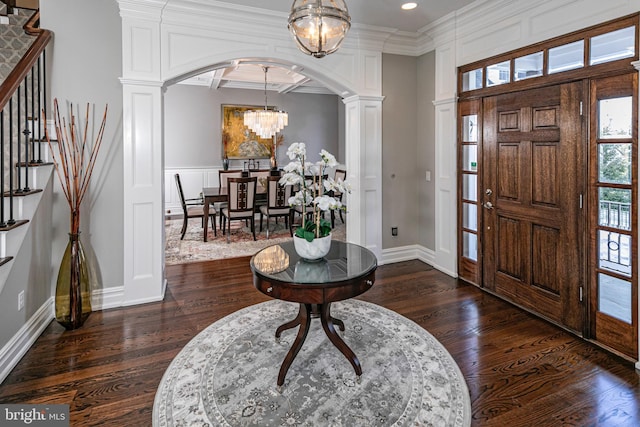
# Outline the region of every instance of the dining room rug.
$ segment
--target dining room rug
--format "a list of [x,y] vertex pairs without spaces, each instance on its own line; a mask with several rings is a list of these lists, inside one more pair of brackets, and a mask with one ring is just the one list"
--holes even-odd
[[277,326],[297,316],[298,304],[274,300],[251,306],[231,314],[207,327],[187,344],[174,359],[166,371],[156,392],[153,410],[153,426],[282,426],[469,426],[471,417],[470,397],[466,383],[454,359],[432,335],[414,322],[388,309],[372,303],[352,299],[332,304],[332,316],[344,320],[345,330],[341,336],[359,358],[363,373],[359,382],[351,365],[326,336],[318,319],[313,319],[307,338],[287,374],[283,387],[279,390],[276,384],[279,368],[295,337],[297,329],[286,330],[277,341],[274,335]]
[[[182,219],[166,219],[165,224],[165,261],[167,265],[179,264],[191,262],[247,256],[251,256],[261,249],[270,245],[280,243],[291,240],[289,230],[281,219],[277,224],[272,220],[270,224],[269,240],[266,235],[266,220],[263,226],[263,231],[259,232],[259,220],[256,220],[256,241],[254,241],[250,228],[240,221],[233,221],[230,236],[230,244],[219,229],[215,237],[212,229],[208,226],[208,242],[203,242],[203,231],[200,221],[193,219],[189,221],[185,237],[181,240]],[[346,225],[337,220],[336,226],[332,231],[332,239],[346,241]]]

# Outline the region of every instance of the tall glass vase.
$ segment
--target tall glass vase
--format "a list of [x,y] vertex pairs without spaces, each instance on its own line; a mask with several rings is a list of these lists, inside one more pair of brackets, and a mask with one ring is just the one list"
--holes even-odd
[[80,232],[75,233],[69,233],[69,240],[61,263],[56,285],[55,314],[56,321],[69,330],[80,328],[92,311],[91,303],[92,275],[80,238]]

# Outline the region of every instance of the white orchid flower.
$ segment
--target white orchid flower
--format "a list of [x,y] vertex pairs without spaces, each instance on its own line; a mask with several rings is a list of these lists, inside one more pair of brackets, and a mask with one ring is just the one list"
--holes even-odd
[[301,184],[302,182],[302,177],[299,175],[295,173],[284,173],[278,182],[282,185],[292,185]]
[[325,211],[337,209],[341,206],[341,202],[330,196],[326,195],[322,195],[314,199],[314,203],[320,210]]
[[289,147],[286,153],[290,160],[293,160],[297,158],[302,158],[306,156],[306,147],[304,143],[300,142],[293,142]]
[[[331,191],[334,194],[351,192],[351,187],[341,179],[335,180],[331,178],[323,179],[327,167],[335,168],[338,164],[335,157],[324,149],[320,151],[321,160],[314,163],[306,161],[306,145],[301,142],[295,142],[290,145],[287,151],[287,155],[292,161],[284,167],[284,173],[279,182],[284,185],[298,185],[299,189],[294,196],[290,197],[288,201],[290,206],[313,206],[313,217],[317,219],[320,211],[344,209],[342,202],[331,195]],[[313,176],[315,179],[306,179],[307,176]],[[308,220],[303,217],[303,224]]]
[[337,166],[338,164],[335,157],[330,153],[323,149],[322,149],[320,153],[323,163],[324,163],[329,167],[333,168]]

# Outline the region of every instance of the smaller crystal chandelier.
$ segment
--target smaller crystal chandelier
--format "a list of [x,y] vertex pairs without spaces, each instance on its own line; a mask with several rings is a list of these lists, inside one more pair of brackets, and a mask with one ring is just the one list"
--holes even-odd
[[288,20],[288,27],[300,49],[304,52],[317,58],[321,58],[336,51],[342,43],[350,27],[350,18],[346,4],[343,0],[294,0]]
[[265,75],[264,83],[265,105],[264,110],[252,110],[244,112],[244,124],[260,137],[264,139],[273,137],[278,132],[288,125],[288,115],[285,111],[270,110],[268,109],[267,96],[267,73],[269,67],[263,66],[262,68]]

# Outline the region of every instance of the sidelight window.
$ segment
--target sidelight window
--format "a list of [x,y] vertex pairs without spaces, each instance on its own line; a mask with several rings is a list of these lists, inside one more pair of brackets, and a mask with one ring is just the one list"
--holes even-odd
[[597,257],[597,291],[598,311],[611,317],[628,323],[632,322],[632,285],[630,280],[633,276],[632,262],[634,258],[633,231],[633,117],[633,99],[630,95],[597,100],[597,165],[598,173],[597,192],[598,202]]

